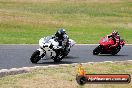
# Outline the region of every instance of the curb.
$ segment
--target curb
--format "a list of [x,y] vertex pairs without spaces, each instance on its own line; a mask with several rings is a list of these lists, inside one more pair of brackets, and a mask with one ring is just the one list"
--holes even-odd
[[29,69],[31,68],[13,68],[11,69],[4,69],[0,70],[0,77],[4,77],[9,75],[13,75],[25,73],[29,72]]
[[0,70],[0,77],[4,77],[9,75],[13,75],[25,73],[31,72],[32,70],[39,69],[52,68],[64,67],[71,66],[75,67],[76,66],[79,64],[85,65],[88,64],[101,63],[111,63],[122,62],[129,61],[127,62],[132,62],[132,60],[126,60],[124,61],[111,61],[97,62],[92,62],[80,63],[66,64],[50,65],[46,66],[40,66],[28,67],[16,68],[8,69],[4,69]]

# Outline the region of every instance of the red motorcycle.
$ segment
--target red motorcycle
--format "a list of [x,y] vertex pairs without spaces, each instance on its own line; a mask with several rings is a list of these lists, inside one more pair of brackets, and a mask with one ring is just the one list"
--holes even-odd
[[123,46],[125,45],[125,41],[122,39],[120,39],[120,42],[117,47],[113,48],[110,48],[111,45],[115,44],[114,40],[112,38],[104,37],[100,40],[99,45],[100,43],[100,45],[96,47],[93,51],[93,55],[104,54],[110,54],[114,55],[118,53]]

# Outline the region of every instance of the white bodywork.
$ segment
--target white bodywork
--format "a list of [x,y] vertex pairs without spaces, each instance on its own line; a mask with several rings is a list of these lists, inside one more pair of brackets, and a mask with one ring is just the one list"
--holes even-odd
[[[39,50],[40,52],[40,57],[43,53],[46,53],[46,56],[50,57],[55,56],[56,56],[56,52],[53,50],[54,49],[58,49],[62,47],[58,45],[60,44],[51,37],[52,36],[49,36],[42,38],[39,40],[39,44],[40,48],[36,50]],[[69,38],[69,43],[70,47],[68,48],[70,48],[74,45],[75,45],[76,42],[74,40],[70,39]],[[50,48],[51,44],[53,46],[53,49],[52,48]],[[47,52],[45,52],[45,51],[46,51]]]

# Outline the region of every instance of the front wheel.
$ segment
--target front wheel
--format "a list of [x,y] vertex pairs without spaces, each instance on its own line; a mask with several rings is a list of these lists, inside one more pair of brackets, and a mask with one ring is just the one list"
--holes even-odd
[[100,46],[97,46],[93,51],[93,55],[98,55],[100,52]]
[[36,50],[32,55],[30,59],[32,63],[37,63],[41,58],[42,57],[38,55],[40,55],[40,51],[38,50]]

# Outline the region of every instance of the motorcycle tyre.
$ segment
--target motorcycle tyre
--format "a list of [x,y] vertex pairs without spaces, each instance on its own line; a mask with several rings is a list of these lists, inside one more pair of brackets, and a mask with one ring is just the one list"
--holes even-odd
[[36,64],[41,58],[42,57],[38,55],[40,55],[40,51],[38,50],[36,50],[32,55],[30,59],[31,62]]

